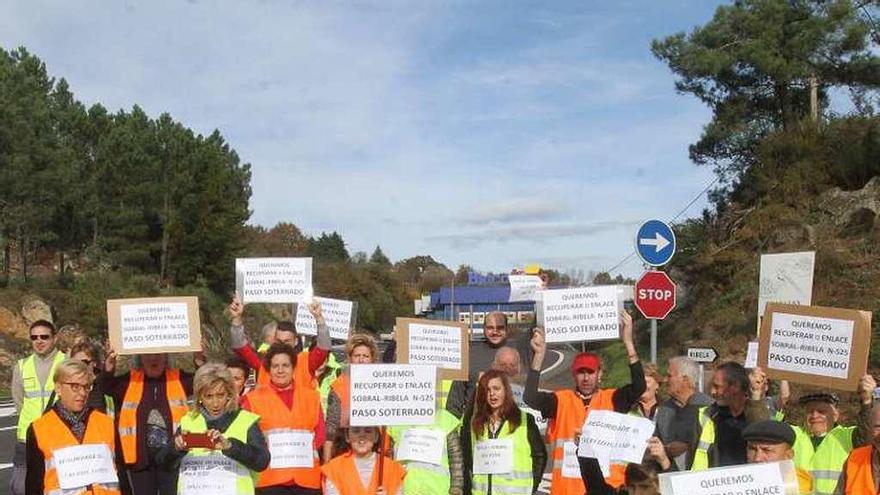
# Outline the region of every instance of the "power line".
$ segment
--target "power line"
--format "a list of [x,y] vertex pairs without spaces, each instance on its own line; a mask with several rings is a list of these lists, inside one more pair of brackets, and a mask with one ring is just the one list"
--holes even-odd
[[[682,215],[701,197],[706,193],[719,181],[719,177],[717,177],[712,181],[701,191],[670,220],[669,223],[673,223]],[[636,255],[636,251],[634,250],[605,272],[609,274],[623,264]]]

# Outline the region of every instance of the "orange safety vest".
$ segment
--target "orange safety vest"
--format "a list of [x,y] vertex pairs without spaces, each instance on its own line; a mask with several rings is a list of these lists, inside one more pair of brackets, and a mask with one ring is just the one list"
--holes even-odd
[[340,402],[340,423],[338,426],[341,428],[346,428],[349,426],[350,414],[350,379],[348,373],[343,373],[331,384],[331,388],[336,394]]
[[[616,389],[600,389],[594,393],[589,404],[585,407],[581,398],[572,390],[559,390],[554,393],[557,399],[556,417],[550,420],[548,428],[548,441],[553,449],[553,462],[551,490],[551,495],[561,495],[582,494],[586,493],[586,488],[581,478],[567,478],[562,475],[565,442],[573,442],[576,434],[579,434],[588,416],[590,410],[614,410],[612,398]],[[625,466],[621,464],[612,464],[610,476],[605,481],[616,489],[624,485],[625,481]]]
[[[301,351],[298,355],[295,363],[293,380],[298,385],[303,385],[307,387],[317,389],[318,385],[314,376],[309,372],[308,357],[308,351]],[[257,373],[257,385],[268,385],[270,382],[270,373],[265,363],[262,363],[260,368]]]
[[[321,471],[327,480],[331,481],[341,495],[375,495],[379,486],[378,479],[378,470],[374,467],[369,487],[364,487],[351,452],[348,452],[333,459],[322,467]],[[406,472],[401,464],[387,457],[383,461],[383,477],[381,485],[388,495],[396,495],[402,485]]]
[[877,493],[872,470],[872,459],[873,445],[867,445],[852,450],[848,459],[845,465],[846,475],[845,495],[865,495]]
[[[258,387],[248,394],[248,409],[260,416],[259,427],[264,434],[276,429],[293,430],[316,431],[322,412],[319,391],[295,385],[292,408],[288,408],[275,391],[270,386]],[[260,473],[256,486],[260,488],[271,486],[283,486],[292,483],[300,487],[317,489],[321,487],[320,469],[318,453],[314,451],[314,462],[312,468],[268,468]]]
[[113,420],[107,415],[96,410],[90,412],[82,442],[78,441],[68,427],[53,409],[31,423],[38,448],[42,453],[45,463],[45,470],[43,482],[43,493],[49,495],[86,495],[120,495],[119,483],[93,484],[78,491],[61,489],[57,471],[55,467],[54,453],[60,449],[79,445],[98,444],[108,445],[112,457],[115,449]]
[[[120,410],[118,428],[119,438],[125,464],[135,464],[138,460],[137,437],[137,410],[143,396],[145,375],[142,370],[132,369],[130,373],[130,380]],[[168,431],[172,434],[177,430],[180,419],[188,412],[187,395],[180,380],[180,371],[176,369],[166,369],[165,374],[167,399],[173,423],[172,428]]]

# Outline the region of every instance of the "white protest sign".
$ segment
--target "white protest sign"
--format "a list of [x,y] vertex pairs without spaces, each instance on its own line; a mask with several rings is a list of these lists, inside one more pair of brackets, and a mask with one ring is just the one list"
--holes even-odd
[[619,300],[617,286],[598,286],[594,287],[541,291],[542,302],[539,306],[539,319],[544,329],[547,342],[589,341],[615,339],[619,337]]
[[119,354],[139,354],[196,351],[201,350],[201,335],[198,299],[194,297],[160,297],[158,298],[124,299],[107,300],[107,309],[109,335],[112,348]]
[[435,366],[404,364],[358,364],[350,366],[350,426],[428,425],[433,424],[435,418],[437,370]]
[[401,441],[396,447],[396,459],[407,461],[422,462],[441,466],[443,455],[446,449],[446,436],[443,430],[436,429],[420,428],[409,428],[403,431]]
[[747,347],[747,351],[745,360],[744,367],[748,369],[752,369],[757,367],[758,360],[758,356],[759,342],[748,342]]
[[179,473],[178,494],[183,495],[237,495],[237,462],[219,453],[205,455],[186,455],[181,462]]
[[408,362],[412,364],[421,364],[434,365],[440,368],[458,370],[462,369],[462,336],[459,327],[435,325],[420,323],[410,323],[409,330]]
[[591,411],[582,429],[578,449],[578,455],[582,457],[589,457],[598,459],[603,472],[607,476],[610,471],[610,462],[622,462],[641,463],[648,441],[653,434],[655,427],[654,423],[648,419],[605,410]]
[[474,449],[473,462],[473,474],[504,474],[511,473],[513,469],[513,462],[514,448],[512,439],[507,438],[505,439],[487,439],[477,441]]
[[114,464],[114,460],[109,448],[106,444],[86,444],[62,448],[54,451],[52,455],[61,490],[71,490],[88,486],[95,483],[102,484],[118,483],[118,479]]
[[762,255],[760,259],[760,270],[758,308],[758,315],[759,319],[763,316],[767,302],[775,302],[788,304],[811,305],[815,256],[815,252],[795,252],[793,253],[786,253]]
[[659,475],[660,493],[667,495],[772,495],[798,495],[799,491],[796,473],[791,460],[780,462],[750,464],[696,471],[665,473]]
[[[325,321],[332,339],[343,340],[348,340],[351,328],[355,326],[355,302],[321,297],[314,297],[314,301],[320,304]],[[298,334],[305,335],[317,335],[317,327],[315,319],[305,303],[298,303],[296,313],[295,324]]]
[[509,275],[508,277],[510,288],[509,302],[534,301],[536,297],[536,293],[543,288],[543,281],[538,275]]
[[309,302],[313,296],[312,281],[312,258],[241,258],[236,260],[236,288],[244,304],[253,303],[292,303]]
[[269,468],[312,468],[314,460],[314,433],[310,431],[296,430],[268,431],[267,442],[271,456]]
[[848,378],[853,339],[854,322],[849,320],[780,313],[774,313],[772,316],[767,369],[787,371],[844,379]]

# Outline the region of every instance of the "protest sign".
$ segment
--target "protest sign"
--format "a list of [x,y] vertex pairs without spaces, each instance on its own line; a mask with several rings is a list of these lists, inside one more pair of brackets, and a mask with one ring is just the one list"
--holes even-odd
[[860,377],[866,372],[871,336],[871,312],[864,311],[814,306],[804,306],[767,303],[759,342],[758,365],[764,368],[769,378],[790,380],[789,381],[850,391],[857,390]]
[[435,366],[406,364],[355,364],[350,367],[350,426],[430,425],[434,422],[436,403],[436,383],[437,371]]
[[509,302],[535,301],[537,292],[543,288],[543,282],[540,276],[536,275],[509,275],[508,279],[510,286]]
[[758,463],[694,471],[687,471],[659,474],[660,493],[667,495],[749,495],[753,494],[770,495],[799,495],[799,490],[796,472],[792,460],[780,462]]
[[269,432],[266,437],[268,447],[271,455],[270,468],[309,468],[313,466],[314,458],[314,433],[310,431],[277,429]]
[[474,447],[473,462],[473,474],[504,474],[511,473],[513,469],[513,460],[514,450],[513,441],[510,437],[503,439],[487,439],[477,441]]
[[108,330],[111,347],[120,355],[131,354],[145,354],[201,351],[200,317],[198,299],[194,297],[158,297],[160,298],[116,299],[107,301]]
[[186,455],[181,461],[179,472],[178,495],[237,495],[237,490],[236,480],[239,473],[247,475],[247,470],[242,467],[234,460],[218,452],[205,455]]
[[241,258],[236,260],[236,289],[244,304],[253,303],[309,303],[313,295],[312,282],[312,258]]
[[84,444],[58,449],[53,452],[54,465],[57,473],[59,483],[61,490],[70,490],[81,489],[96,483],[103,484],[118,484],[118,479],[114,464],[113,456],[108,446],[104,444]]
[[[350,332],[356,325],[357,309],[357,302],[320,297],[314,297],[314,301],[320,304],[325,321],[332,339],[343,340],[348,340]],[[314,318],[305,303],[294,304],[295,312],[294,319],[297,333],[301,335],[317,335],[317,326]]]
[[538,305],[538,320],[544,329],[547,342],[589,341],[615,339],[619,337],[619,299],[617,286],[598,286],[580,288],[540,291],[541,300]]
[[748,342],[747,349],[744,366],[745,368],[750,369],[757,367],[758,359],[758,354],[759,342]]
[[591,411],[582,429],[578,449],[578,456],[595,458],[599,461],[600,467],[605,475],[610,475],[610,462],[628,462],[641,463],[648,441],[653,434],[655,426],[651,420],[605,410]]
[[760,275],[759,282],[758,315],[759,319],[763,316],[767,302],[773,302],[785,304],[806,305],[811,305],[815,256],[815,252],[795,252],[793,253],[769,254],[760,256]]
[[407,461],[421,462],[436,465],[442,465],[443,454],[446,452],[446,435],[443,430],[413,427],[404,430],[402,434],[400,444],[395,444],[396,454],[395,459]]
[[401,364],[412,364],[433,365],[438,368],[438,377],[442,380],[468,380],[469,335],[466,325],[452,322],[406,318],[396,318],[395,337],[397,344],[397,362]]

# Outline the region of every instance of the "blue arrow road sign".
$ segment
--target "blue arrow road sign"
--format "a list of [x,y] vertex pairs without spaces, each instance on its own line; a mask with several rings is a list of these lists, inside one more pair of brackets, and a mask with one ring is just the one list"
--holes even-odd
[[649,265],[654,266],[661,266],[666,264],[670,261],[674,254],[676,246],[675,236],[671,227],[666,223],[659,220],[649,220],[642,224],[638,231],[636,238],[636,249],[637,253],[642,260]]

